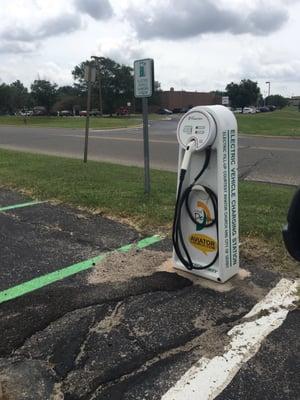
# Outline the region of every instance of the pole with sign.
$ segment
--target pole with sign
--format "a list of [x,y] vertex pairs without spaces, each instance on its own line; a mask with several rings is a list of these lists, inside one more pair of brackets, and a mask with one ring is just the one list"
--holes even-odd
[[89,126],[90,107],[91,103],[91,82],[95,82],[96,74],[96,68],[92,65],[90,63],[85,66],[85,80],[87,81],[88,87],[87,105],[86,116],[85,138],[84,151],[84,163],[88,162],[87,161],[88,151],[88,146]]
[[229,105],[229,97],[227,96],[222,96],[222,105],[227,106]]
[[141,60],[136,60],[134,63],[134,94],[136,98],[142,98],[143,122],[143,129],[144,151],[144,187],[145,193],[150,194],[150,169],[149,146],[148,117],[148,97],[151,97],[153,93],[154,79],[154,64],[153,59],[143,59]]

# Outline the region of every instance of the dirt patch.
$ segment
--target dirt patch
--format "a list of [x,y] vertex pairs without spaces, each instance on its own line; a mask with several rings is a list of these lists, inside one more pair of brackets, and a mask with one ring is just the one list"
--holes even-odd
[[295,262],[287,253],[283,245],[280,246],[276,243],[273,244],[269,242],[265,241],[261,239],[251,237],[243,238],[243,241],[240,247],[240,256],[242,261],[253,264],[258,265],[271,271],[278,272],[289,278],[300,278],[300,272],[299,263]]
[[109,255],[101,262],[95,265],[93,270],[88,277],[88,284],[95,284],[108,282],[110,283],[117,282],[125,282],[133,278],[149,276],[156,272],[161,270],[159,266],[167,259],[170,257],[171,253],[153,251],[149,250],[144,250],[132,249],[129,253],[123,253],[115,252]]

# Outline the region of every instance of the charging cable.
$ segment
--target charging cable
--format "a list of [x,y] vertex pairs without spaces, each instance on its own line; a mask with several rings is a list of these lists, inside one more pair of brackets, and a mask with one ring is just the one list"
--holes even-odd
[[183,159],[181,167],[174,216],[172,234],[172,239],[175,252],[178,258],[185,267],[190,270],[194,269],[199,270],[207,269],[215,263],[219,255],[218,249],[215,256],[211,262],[203,266],[195,266],[188,251],[182,232],[182,210],[185,206],[189,218],[196,224],[198,223],[195,218],[190,208],[189,203],[190,195],[193,190],[203,190],[206,192],[212,203],[214,212],[214,218],[204,225],[203,228],[207,228],[216,225],[217,233],[218,238],[218,207],[216,194],[208,187],[197,184],[197,182],[201,177],[209,165],[211,154],[211,147],[208,147],[205,151],[205,158],[203,166],[191,184],[182,192],[183,185],[187,170],[189,166],[192,154],[196,149],[195,141],[192,141],[187,147]]

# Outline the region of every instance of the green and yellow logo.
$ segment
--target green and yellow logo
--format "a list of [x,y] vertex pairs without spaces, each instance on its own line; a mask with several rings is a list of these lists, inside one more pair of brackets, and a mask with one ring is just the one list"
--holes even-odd
[[196,233],[194,233],[190,235],[189,240],[190,244],[194,247],[202,252],[206,255],[211,252],[213,252],[217,251],[217,247],[218,245],[217,241],[213,238],[207,235]]
[[207,224],[209,224],[212,220],[210,211],[208,207],[205,203],[201,201],[197,201],[197,208],[194,213],[195,219],[197,222],[196,226],[196,230],[199,231],[203,229],[206,225]]

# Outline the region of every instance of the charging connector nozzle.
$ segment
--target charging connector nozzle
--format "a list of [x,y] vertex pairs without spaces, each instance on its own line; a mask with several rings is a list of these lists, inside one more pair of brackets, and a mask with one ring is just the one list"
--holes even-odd
[[181,166],[181,174],[182,173],[183,173],[182,171],[186,171],[188,169],[192,153],[196,150],[196,144],[194,140],[192,140],[187,146],[185,152]]

